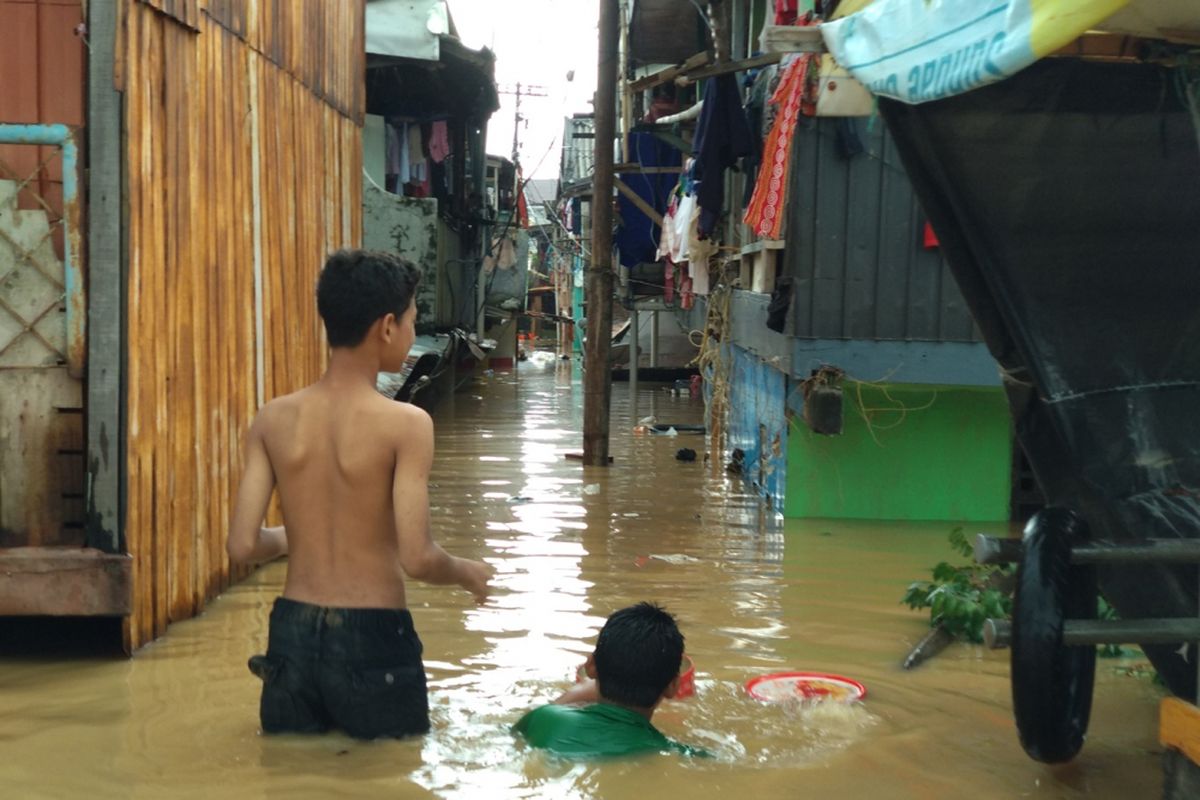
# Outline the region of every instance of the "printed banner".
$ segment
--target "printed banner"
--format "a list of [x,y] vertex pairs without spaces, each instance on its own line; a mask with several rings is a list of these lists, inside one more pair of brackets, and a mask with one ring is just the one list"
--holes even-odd
[[1008,77],[1062,47],[1127,4],[1130,0],[877,0],[863,10],[820,26],[826,47],[853,76],[875,94],[914,104],[958,94]]

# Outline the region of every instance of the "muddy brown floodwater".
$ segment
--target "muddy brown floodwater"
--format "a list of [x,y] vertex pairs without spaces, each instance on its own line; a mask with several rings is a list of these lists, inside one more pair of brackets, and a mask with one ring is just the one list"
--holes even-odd
[[[959,644],[912,673],[899,670],[899,661],[927,629],[927,617],[898,604],[906,586],[948,555],[949,523],[891,523],[777,519],[735,480],[704,464],[675,461],[679,446],[704,451],[704,437],[631,435],[626,385],[615,386],[611,469],[588,468],[563,456],[581,443],[582,387],[572,363],[539,360],[477,382],[439,409],[432,500],[435,535],[451,552],[488,559],[498,569],[496,596],[480,608],[462,591],[412,584],[409,593],[429,672],[434,732],[414,741],[359,743],[340,736],[262,738],[257,719],[258,682],[246,669],[246,657],[265,649],[268,608],[284,582],[283,564],[266,567],[132,658],[35,656],[0,658],[0,796],[7,798],[125,797],[338,798],[344,797],[561,798],[914,798],[1151,798],[1161,794],[1156,685],[1126,674],[1132,661],[1100,659],[1089,740],[1074,763],[1054,769],[1028,760],[1018,745],[1010,708],[1007,654]],[[677,614],[697,669],[696,696],[664,704],[654,721],[666,734],[716,753],[710,761],[661,756],[596,763],[564,763],[514,741],[507,729],[527,708],[550,699],[567,686],[608,612],[643,598],[658,601]],[[858,706],[779,707],[751,701],[741,687],[754,675],[792,669],[841,673],[865,682],[870,695]],[[681,424],[701,421],[702,403],[647,387],[639,397],[640,412]],[[1002,524],[971,529],[1002,533]]]

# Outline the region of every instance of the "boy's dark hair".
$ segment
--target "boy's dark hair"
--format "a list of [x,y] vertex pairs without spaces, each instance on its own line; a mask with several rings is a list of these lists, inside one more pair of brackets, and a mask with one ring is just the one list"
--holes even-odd
[[343,249],[330,255],[321,272],[317,286],[318,311],[324,322],[329,344],[333,347],[353,347],[362,342],[368,330],[374,322],[389,313],[399,317],[406,311],[413,298],[420,274],[414,265],[395,254],[379,251]]
[[607,620],[598,637],[593,657],[601,696],[610,702],[647,709],[655,705],[673,679],[678,675],[684,650],[684,639],[673,616],[655,604],[643,602],[614,612]]

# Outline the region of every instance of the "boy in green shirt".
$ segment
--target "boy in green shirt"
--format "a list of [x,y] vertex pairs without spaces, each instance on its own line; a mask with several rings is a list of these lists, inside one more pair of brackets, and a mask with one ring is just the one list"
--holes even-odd
[[654,604],[644,602],[617,611],[608,618],[584,667],[590,680],[566,692],[551,705],[542,706],[525,714],[512,730],[523,735],[532,746],[566,756],[579,757],[620,756],[651,752],[675,752],[691,756],[708,756],[706,752],[670,740],[650,723],[659,702],[677,692],[685,641],[672,615]]

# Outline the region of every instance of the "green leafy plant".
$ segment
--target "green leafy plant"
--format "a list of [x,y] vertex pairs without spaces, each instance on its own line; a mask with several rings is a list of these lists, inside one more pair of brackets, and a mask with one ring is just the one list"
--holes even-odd
[[[914,610],[930,608],[930,627],[942,626],[949,634],[977,643],[982,642],[982,626],[985,619],[1010,619],[1012,610],[1012,585],[1015,574],[1015,565],[981,565],[973,561],[973,549],[960,526],[949,533],[949,543],[956,553],[969,561],[961,566],[942,561],[932,569],[932,580],[914,582],[908,588],[901,601]],[[1135,654],[1136,650],[1114,644],[1099,645],[1096,652],[1100,657],[1115,658]],[[1117,613],[1103,597],[1099,597],[1097,618],[1103,620],[1119,619]]]
[[[1116,658],[1134,654],[1136,651],[1118,644],[1102,644],[1097,647],[1097,653],[1098,657]],[[1116,612],[1103,597],[1099,597],[1097,618],[1101,620],[1115,620],[1120,618]]]
[[[930,608],[930,623],[932,627],[941,626],[954,636],[978,643],[983,641],[982,628],[985,618],[1009,618],[1012,609],[1011,584],[1014,567],[1010,565],[980,565],[972,560],[961,566],[942,561],[932,569],[932,580],[914,582],[908,588],[901,601],[914,610]],[[957,527],[949,533],[949,543],[960,556],[970,560],[974,552],[961,527]]]

